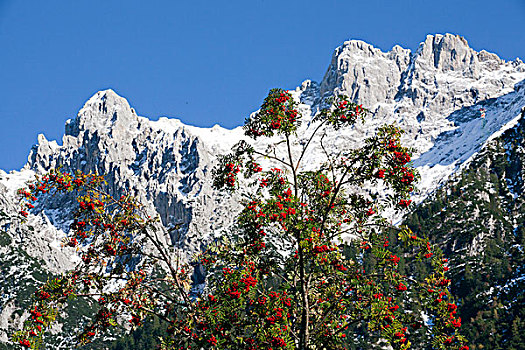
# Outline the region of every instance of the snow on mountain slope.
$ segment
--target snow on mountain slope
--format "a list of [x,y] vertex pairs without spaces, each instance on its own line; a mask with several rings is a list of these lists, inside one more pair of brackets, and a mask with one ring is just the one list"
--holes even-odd
[[[384,123],[395,123],[405,129],[404,142],[418,150],[414,162],[423,176],[417,201],[422,200],[482,148],[489,138],[503,128],[509,128],[525,104],[525,64],[518,59],[507,63],[489,52],[472,50],[464,38],[449,34],[428,36],[415,52],[396,46],[387,53],[361,41],[348,41],[335,50],[329,67],[321,83],[306,81],[292,92],[303,115],[303,123],[298,134],[304,139],[310,135],[312,116],[324,106],[324,99],[335,94],[346,94],[372,111],[373,115],[366,123],[357,125],[351,130],[326,133],[323,143],[332,150],[357,146]],[[20,172],[0,173],[0,191],[12,205],[14,192],[30,175],[61,166],[64,170],[105,173],[111,190],[115,195],[128,190],[160,215],[163,224],[166,228],[182,222],[181,228],[170,230],[172,243],[186,247],[189,254],[201,248],[211,236],[230,225],[239,206],[231,196],[215,192],[211,186],[211,172],[216,156],[227,152],[233,144],[244,138],[242,128],[228,130],[217,125],[211,128],[200,128],[183,124],[180,120],[165,118],[155,121],[139,116],[126,100],[110,89],[97,93],[88,100],[75,119],[67,121],[61,145],[39,134],[37,144],[31,150],[27,164]],[[67,213],[61,213],[59,208],[64,205],[51,199],[45,205],[47,216],[41,215],[39,220],[49,222],[57,227],[55,241],[67,228]],[[302,163],[307,167],[315,166],[323,156],[318,141]],[[483,127],[478,110],[485,107],[487,124]],[[27,250],[32,257],[43,257],[38,251]],[[0,202],[0,208],[7,212],[8,208]],[[10,235],[14,235],[12,229],[7,229]]]

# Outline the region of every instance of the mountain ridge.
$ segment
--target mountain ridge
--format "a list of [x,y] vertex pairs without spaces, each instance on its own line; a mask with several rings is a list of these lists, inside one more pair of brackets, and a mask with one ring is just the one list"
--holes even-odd
[[[306,81],[292,92],[303,115],[303,133],[307,133],[312,116],[323,106],[327,97],[341,93],[350,96],[354,102],[368,104],[374,115],[365,125],[358,125],[348,133],[327,135],[327,143],[335,147],[354,146],[384,123],[396,123],[407,132],[404,139],[408,145],[417,148],[414,164],[422,174],[421,193],[414,198],[421,201],[481,148],[490,136],[516,117],[525,103],[525,64],[518,60],[507,62],[485,51],[475,52],[463,37],[451,34],[427,36],[415,52],[396,46],[386,53],[362,41],[355,40],[347,41],[335,50],[331,62],[321,83]],[[202,128],[187,125],[176,119],[160,118],[157,122],[138,116],[127,100],[108,88],[96,93],[85,103],[75,118],[67,121],[61,145],[40,134],[21,173],[29,171],[40,173],[62,165],[65,169],[106,174],[114,193],[128,189],[142,201],[151,202],[166,227],[176,222],[184,222],[184,234],[191,230],[189,223],[196,217],[192,213],[198,206],[191,204],[199,200],[203,215],[222,223],[218,226],[208,226],[212,231],[229,224],[220,218],[224,214],[212,215],[219,203],[213,200],[216,196],[210,185],[210,172],[215,155],[227,152],[236,141],[245,138],[240,127],[231,130],[220,127]],[[480,128],[481,121],[476,111],[479,107],[487,108],[486,130]],[[17,176],[13,174],[1,176],[0,183]],[[315,164],[317,156],[313,153],[307,163]],[[207,224],[200,222],[194,232],[202,230]],[[434,77],[433,87],[429,86],[429,75]],[[481,87],[479,80],[489,82]],[[453,98],[443,98],[447,95],[454,94]],[[473,94],[473,85],[479,90]],[[212,207],[204,202],[214,202]],[[458,75],[465,79],[458,81]]]

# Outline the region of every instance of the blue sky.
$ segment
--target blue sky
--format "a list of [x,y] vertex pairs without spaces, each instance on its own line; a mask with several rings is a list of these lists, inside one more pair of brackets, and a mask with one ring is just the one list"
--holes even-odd
[[47,138],[61,140],[66,119],[74,117],[85,101],[97,91],[110,88],[127,98],[140,115],[155,119],[161,116],[176,117],[189,124],[203,126],[218,124],[228,127],[240,125],[248,114],[258,108],[269,89],[274,87],[293,88],[306,79],[321,80],[328,66],[333,50],[347,39],[364,40],[386,51],[396,44],[414,50],[427,34],[449,32],[465,36],[474,49],[494,52],[504,59],[525,58],[525,0],[439,0],[359,1],[343,0],[295,1],[277,0],[141,1],[89,0],[61,1],[45,0],[0,0],[0,168],[5,170],[18,169],[26,162],[27,156],[39,133],[44,133]]

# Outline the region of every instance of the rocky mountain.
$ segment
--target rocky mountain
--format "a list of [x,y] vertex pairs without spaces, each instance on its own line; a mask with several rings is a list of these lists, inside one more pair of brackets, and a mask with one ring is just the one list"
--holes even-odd
[[[218,126],[203,128],[186,125],[176,119],[161,118],[157,122],[138,116],[126,100],[111,90],[96,92],[73,119],[67,121],[61,144],[38,135],[38,144],[31,149],[26,166],[20,172],[0,173],[0,252],[2,256],[0,268],[6,277],[0,284],[0,340],[6,342],[8,331],[17,325],[23,316],[19,313],[28,286],[46,275],[68,269],[76,260],[74,252],[60,249],[60,242],[68,228],[68,213],[58,199],[49,199],[30,215],[29,226],[19,226],[10,218],[16,209],[15,191],[34,175],[59,167],[66,171],[82,170],[106,175],[110,189],[115,194],[130,192],[160,216],[163,225],[169,231],[172,243],[186,248],[189,255],[198,250],[212,237],[231,224],[237,208],[235,199],[213,190],[211,186],[211,170],[217,155],[226,153],[233,144],[244,138],[242,128],[230,130]],[[312,118],[325,103],[325,99],[335,94],[345,94],[372,111],[373,115],[366,123],[355,126],[352,130],[326,133],[323,143],[332,150],[359,145],[363,139],[385,123],[395,123],[405,130],[404,141],[418,150],[413,164],[419,169],[422,179],[415,201],[427,203],[449,182],[468,171],[484,152],[489,153],[493,143],[502,142],[503,149],[515,141],[509,135],[519,129],[522,122],[521,110],[525,105],[525,63],[518,59],[507,62],[488,52],[472,50],[464,38],[449,34],[428,36],[414,52],[397,46],[387,53],[362,41],[348,41],[336,49],[322,82],[305,81],[291,93],[299,103],[303,121],[299,135],[308,138]],[[461,244],[446,245],[451,255],[464,248],[477,257],[483,249],[484,239],[473,238]],[[504,187],[514,198],[521,198],[523,179],[520,174],[513,181],[500,181],[498,189]],[[313,167],[322,156],[321,145],[315,144],[303,163]],[[512,236],[515,223],[510,220],[498,230]],[[513,163],[518,175],[523,168],[523,163]],[[506,152],[494,153],[494,157],[505,157]],[[479,112],[483,107],[486,116],[484,122]],[[424,227],[431,233],[434,227]],[[497,202],[496,207],[508,205]],[[495,235],[494,230],[484,235]]]

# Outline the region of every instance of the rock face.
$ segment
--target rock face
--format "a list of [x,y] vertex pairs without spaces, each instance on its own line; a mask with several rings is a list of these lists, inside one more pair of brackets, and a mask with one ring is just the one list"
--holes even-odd
[[[74,120],[69,120],[66,125],[66,131],[60,147],[54,141],[48,142],[43,135],[39,135],[39,144],[34,146],[30,154],[27,169],[40,173],[59,166],[68,171],[80,170],[87,173],[105,174],[112,193],[118,195],[124,192],[130,192],[142,202],[151,204],[151,209],[159,214],[163,224],[167,226],[182,223],[180,230],[172,231],[174,245],[183,242],[191,246],[193,251],[200,249],[200,242],[185,234],[189,231],[196,234],[209,229],[203,222],[212,219],[215,229],[229,223],[231,219],[220,211],[219,197],[211,188],[210,171],[212,166],[212,157],[221,152],[225,154],[233,142],[226,140],[210,144],[208,140],[236,132],[217,127],[207,130],[202,130],[184,125],[177,120],[162,119],[156,122],[137,116],[126,100],[111,90],[99,92],[89,99]],[[239,139],[239,135],[234,135],[232,140]]]
[[[355,102],[363,104],[374,112],[373,118],[363,127],[356,128],[352,135],[342,135],[360,141],[360,132],[365,134],[385,123],[396,123],[406,131],[405,142],[418,150],[419,156],[413,161],[422,174],[421,199],[430,193],[442,179],[450,175],[481,148],[489,137],[518,115],[525,104],[525,65],[520,59],[508,63],[494,55],[485,51],[478,52],[469,47],[467,41],[460,36],[449,34],[428,35],[415,52],[396,46],[386,53],[362,41],[348,41],[334,51],[331,63],[319,88],[320,97],[324,98],[337,94],[345,94],[352,97]],[[486,124],[484,127],[478,111],[483,107],[486,111]]]
[[371,107],[378,103],[393,100],[396,96],[401,79],[410,62],[410,50],[395,46],[390,52],[385,53],[369,44],[361,41],[348,41],[334,51],[331,64],[321,84],[321,93],[323,97],[331,95],[335,92],[348,95],[356,102]]
[[[306,81],[292,93],[303,116],[303,123],[299,135],[309,137],[311,117],[325,104],[324,99],[337,94],[346,94],[372,111],[374,115],[364,124],[355,126],[352,130],[327,133],[324,142],[331,149],[357,146],[383,123],[395,123],[405,129],[405,142],[418,150],[414,163],[422,174],[421,192],[417,200],[423,200],[449,176],[466,164],[491,138],[495,138],[501,130],[513,128],[525,103],[525,64],[519,60],[507,63],[489,52],[472,50],[464,38],[449,34],[428,36],[415,52],[396,46],[386,53],[362,41],[348,41],[335,50],[329,67],[321,83]],[[230,147],[244,137],[241,128],[229,130],[216,126],[207,129],[185,125],[176,119],[163,118],[153,121],[137,115],[126,100],[111,90],[97,92],[89,99],[74,119],[67,122],[61,145],[40,135],[28,158],[28,163],[21,171],[8,174],[0,172],[0,209],[5,214],[0,219],[7,223],[14,207],[13,192],[35,173],[42,173],[60,166],[67,171],[93,172],[106,175],[110,190],[115,194],[130,192],[159,215],[166,229],[182,223],[178,229],[170,229],[172,244],[185,247],[189,254],[198,250],[213,236],[231,224],[239,206],[236,199],[214,191],[211,186],[211,170],[217,155],[227,153]],[[70,267],[73,262],[67,252],[55,255],[59,241],[67,227],[68,214],[61,210],[63,202],[51,199],[40,206],[45,212],[33,216],[36,238],[29,245],[15,239],[19,233],[12,225],[5,226],[3,234],[11,239],[5,249],[20,248],[33,258],[44,259],[45,270],[55,272]],[[313,150],[302,163],[313,167],[321,157],[321,146],[315,143]],[[0,307],[3,319],[10,319],[13,297],[4,295]],[[487,123],[484,127],[478,111],[485,107]],[[0,319],[3,330],[7,323]]]
[[[459,36],[446,34],[444,35],[429,35],[413,54],[409,50],[396,46],[389,52],[385,53],[370,45],[360,41],[348,41],[334,51],[331,64],[321,84],[320,91],[323,98],[336,93],[348,94],[357,102],[375,111],[375,118],[381,122],[396,121],[408,132],[409,139],[418,141],[414,144],[423,153],[432,147],[435,138],[445,130],[459,127],[446,117],[464,107],[483,106],[485,101],[502,96],[513,91],[516,84],[525,79],[525,65],[519,60],[512,62],[506,62],[485,51],[477,52],[470,48],[466,40]],[[516,116],[520,111],[514,111]]]

